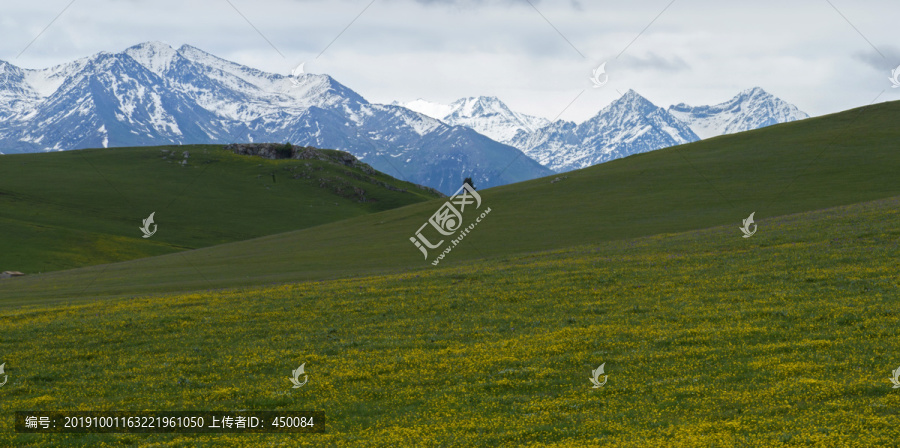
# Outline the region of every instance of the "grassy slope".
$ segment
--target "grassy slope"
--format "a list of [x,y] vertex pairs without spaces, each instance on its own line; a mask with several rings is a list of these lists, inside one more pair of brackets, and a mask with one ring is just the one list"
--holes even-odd
[[[410,193],[401,193],[355,179],[347,180],[367,191],[367,197],[378,201],[363,203],[335,194],[331,188],[321,188],[319,178],[347,177],[346,172],[361,174],[359,170],[315,160],[273,160],[235,155],[216,146],[191,145],[179,147],[114,148],[41,154],[9,155],[0,158],[0,260],[0,270],[16,270],[33,273],[120,261],[208,246],[309,227],[421,201],[435,197],[407,183],[379,174],[376,179],[407,189]],[[143,219],[154,211],[159,230],[151,239],[143,239],[139,228]],[[190,153],[187,166],[180,166],[185,149]],[[165,159],[163,149],[176,150],[176,155]],[[311,178],[292,179],[307,170]]]
[[[733,224],[675,235],[663,235],[512,258],[503,263],[481,262],[412,273],[213,293],[202,292],[164,297],[120,299],[75,306],[31,307],[1,312],[1,348],[11,381],[0,392],[0,414],[29,409],[154,410],[321,410],[327,414],[326,435],[18,435],[11,432],[12,418],[0,418],[0,444],[7,446],[287,446],[611,446],[892,446],[899,438],[900,390],[892,389],[887,377],[900,363],[900,312],[897,307],[900,197],[892,199],[765,220],[754,237],[744,240]],[[289,372],[305,361],[310,383],[301,389],[290,389]],[[610,379],[602,389],[592,389],[587,377],[602,362]]]
[[[728,224],[737,235],[741,220],[754,211],[762,228],[769,217],[886,197],[900,194],[900,153],[896,149],[900,131],[895,125],[900,116],[900,102],[893,102],[642,154],[567,174],[567,178],[553,184],[546,178],[482,191],[484,208],[491,207],[491,213],[441,264],[445,265],[483,258],[499,258],[522,253]],[[431,267],[408,239],[443,202],[432,201],[298,231],[193,251],[116,264],[22,278],[0,283],[0,295],[8,306],[36,301],[178,291],[251,285]],[[466,225],[474,217],[466,214]]]

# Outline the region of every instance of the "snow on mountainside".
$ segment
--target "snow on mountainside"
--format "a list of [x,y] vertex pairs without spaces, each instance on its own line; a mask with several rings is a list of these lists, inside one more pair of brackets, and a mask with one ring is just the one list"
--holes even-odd
[[550,123],[548,119],[517,113],[512,111],[496,97],[479,96],[460,99],[450,105],[451,111],[441,120],[449,124],[467,126],[497,141],[508,144],[519,131],[531,132]]
[[405,104],[404,106],[452,125],[466,126],[498,142],[509,144],[519,131],[532,132],[549,124],[549,120],[539,117],[530,116],[512,111],[498,98],[491,96],[461,98],[449,105],[429,102],[421,99]]
[[175,62],[175,60],[181,56],[178,51],[164,43],[155,41],[141,44],[126,49],[123,53],[131,57],[140,64],[149,70],[159,75],[163,75]]
[[706,138],[760,128],[774,124],[805,119],[809,116],[792,105],[770,94],[759,87],[755,87],[742,92],[730,100],[716,105],[691,107],[683,103],[669,107],[668,112],[685,123],[701,138]]
[[[0,62],[0,120],[13,120],[25,114],[34,108],[34,105],[40,101],[40,96],[26,80],[26,72],[12,65],[5,62]],[[2,123],[0,126],[1,129],[9,123]]]
[[176,50],[162,42],[146,42],[117,53],[103,52],[65,64],[39,70],[23,69],[0,60],[0,153],[30,152],[94,147],[267,141],[292,143],[345,150],[383,172],[448,193],[455,192],[464,177],[472,177],[477,186],[490,187],[584,167],[635,154],[724,134],[807,118],[806,113],[758,88],[750,89],[719,105],[693,107],[681,103],[663,110],[631,90],[583,123],[548,120],[515,112],[494,96],[465,97],[447,105],[418,100],[402,105],[373,104],[327,75],[306,73],[295,78],[254,69],[218,57],[186,44]]
[[556,171],[568,171],[626,156],[719,135],[758,128],[778,123],[808,118],[804,112],[758,88],[743,91],[730,101],[718,105],[693,107],[680,104],[665,110],[654,105],[632,90],[592,118],[580,124],[560,120],[552,123],[545,119],[516,113],[495,97],[474,97],[460,99],[449,106],[418,99],[406,106],[453,125],[467,126],[493,139],[516,147],[538,162]]
[[529,134],[522,132],[515,137],[511,144],[542,164],[558,172],[574,170],[630,155],[695,141],[700,139],[689,127],[632,90],[603,109],[595,116],[580,124],[560,120]]
[[420,98],[420,99],[405,103],[401,103],[394,101],[391,105],[398,105],[422,114],[439,120],[452,112],[452,106],[428,101]]
[[402,107],[373,104],[327,75],[306,73],[294,79],[242,66],[186,45],[176,50],[161,42],[146,42],[117,53],[103,53],[44,70],[27,70],[0,60],[0,149],[6,153],[103,147],[255,141],[286,142],[348,151],[372,166],[398,178],[433,187],[447,194],[455,191],[465,177],[472,177],[477,185],[488,187],[535,178],[552,173],[514,148],[494,141],[466,127],[450,125]]

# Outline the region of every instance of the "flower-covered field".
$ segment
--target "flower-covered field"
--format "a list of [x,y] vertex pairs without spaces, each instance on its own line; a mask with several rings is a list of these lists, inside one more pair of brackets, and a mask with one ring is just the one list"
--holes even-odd
[[[900,438],[900,391],[887,379],[900,364],[900,307],[898,289],[900,200],[894,199],[774,219],[757,219],[760,228],[753,238],[743,239],[737,225],[675,235],[667,235],[403,274],[159,297],[125,297],[82,305],[4,310],[0,316],[0,359],[10,380],[0,390],[0,446],[214,447],[219,446],[724,446],[894,446]],[[233,434],[197,435],[98,434],[41,436],[13,433],[13,410],[323,410],[325,433],[288,435]],[[309,381],[304,387],[291,388],[290,373],[304,362]],[[590,372],[604,362],[608,380],[602,388],[591,388]]]

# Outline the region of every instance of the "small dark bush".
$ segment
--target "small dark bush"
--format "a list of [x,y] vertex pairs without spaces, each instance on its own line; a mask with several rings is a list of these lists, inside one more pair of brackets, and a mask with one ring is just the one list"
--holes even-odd
[[286,159],[287,158],[291,158],[293,155],[293,150],[292,146],[290,142],[287,142],[283,147],[279,147],[275,149],[277,157]]

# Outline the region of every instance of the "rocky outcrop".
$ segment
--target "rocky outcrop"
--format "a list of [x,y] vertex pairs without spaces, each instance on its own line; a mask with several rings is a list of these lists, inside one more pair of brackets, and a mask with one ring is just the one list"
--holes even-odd
[[[348,167],[355,168],[365,175],[361,175],[350,171],[343,172],[347,176],[377,185],[390,190],[402,192],[406,190],[379,180],[374,177],[378,172],[369,165],[360,161],[353,155],[344,151],[276,143],[237,143],[224,146],[225,149],[239,155],[256,156],[274,160],[278,159],[319,160]],[[367,201],[364,190],[352,186],[344,180],[339,181],[328,178],[319,178],[321,188],[331,187],[337,194],[365,202]],[[287,167],[283,168],[292,172],[292,179],[298,179],[303,178],[310,179],[314,177],[312,171],[322,169],[312,167],[307,163],[305,167]],[[446,197],[444,194],[433,188],[420,185],[415,186],[421,189],[439,197]],[[301,172],[294,172],[299,168]]]
[[345,151],[320,149],[314,147],[275,143],[239,143],[227,145],[223,148],[240,155],[258,156],[270,159],[291,159],[306,160],[315,159],[339,164],[350,167],[355,167],[368,174],[373,174],[377,172],[367,164],[361,162],[353,155]]

